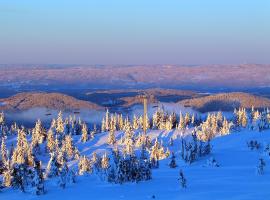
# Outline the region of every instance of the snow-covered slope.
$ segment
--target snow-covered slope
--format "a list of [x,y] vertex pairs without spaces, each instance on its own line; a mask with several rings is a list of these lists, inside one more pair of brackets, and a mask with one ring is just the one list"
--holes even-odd
[[[0,200],[15,200],[42,199],[46,200],[53,199],[63,199],[67,200],[80,199],[158,199],[169,199],[173,200],[186,199],[194,200],[199,199],[220,199],[246,200],[250,199],[259,200],[264,200],[269,199],[270,193],[269,186],[270,188],[270,157],[266,155],[263,151],[265,145],[270,143],[270,130],[262,132],[250,131],[243,130],[243,131],[216,138],[212,142],[213,148],[211,155],[201,158],[190,165],[183,162],[178,153],[176,153],[177,168],[171,169],[168,165],[170,158],[160,161],[160,167],[153,170],[152,180],[144,182],[134,183],[124,183],[123,185],[107,183],[94,175],[78,176],[76,184],[70,185],[63,190],[56,186],[54,179],[46,182],[46,190],[48,191],[45,195],[37,196],[31,194],[27,194],[11,189],[4,189],[0,194]],[[97,134],[95,139],[83,144],[79,142],[79,138],[73,138],[82,153],[89,156],[95,150],[102,151],[109,150],[110,146],[107,143],[107,133]],[[151,131],[148,133],[153,140],[156,137],[162,137],[165,142],[172,136],[176,138],[181,133],[177,131]],[[266,162],[266,167],[263,175],[256,174],[256,167],[261,156]],[[187,180],[187,189],[181,188],[178,180],[180,168],[182,169]],[[246,144],[251,140],[256,140],[261,144],[261,148],[257,150],[250,150]],[[207,161],[210,157],[214,157],[221,166],[215,167],[207,165]],[[175,142],[171,149],[177,152],[180,149],[180,144]],[[118,132],[116,137],[120,138],[122,133]]]

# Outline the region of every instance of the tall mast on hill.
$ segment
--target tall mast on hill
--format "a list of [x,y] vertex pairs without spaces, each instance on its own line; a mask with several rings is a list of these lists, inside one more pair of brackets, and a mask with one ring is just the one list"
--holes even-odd
[[144,108],[143,123],[143,128],[144,134],[146,134],[147,128],[147,96],[145,95],[143,95],[143,104]]

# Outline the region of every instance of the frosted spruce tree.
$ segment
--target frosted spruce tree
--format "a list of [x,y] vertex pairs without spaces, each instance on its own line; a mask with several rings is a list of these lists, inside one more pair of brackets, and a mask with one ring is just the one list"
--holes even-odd
[[170,163],[169,164],[170,168],[176,168],[177,166],[175,158],[175,156],[174,152],[172,152],[171,159]]
[[81,141],[84,143],[89,140],[88,133],[88,129],[86,124],[84,123],[83,122],[82,128],[82,132]]
[[259,161],[258,165],[256,171],[257,169],[257,174],[259,175],[263,175],[264,173],[264,169],[266,165],[266,164],[263,158],[260,158]]
[[37,163],[34,168],[33,171],[33,177],[32,182],[33,190],[34,194],[39,195],[41,195],[45,193],[44,184],[44,179],[41,167],[41,163]]
[[92,173],[92,169],[90,161],[86,156],[82,156],[79,161],[78,168],[79,166],[79,175],[82,175],[86,173]]
[[54,134],[52,129],[49,129],[47,136],[47,145],[46,147],[47,151],[52,153],[55,149],[55,141]]
[[59,167],[60,169],[61,165],[62,164],[58,163],[57,158],[54,152],[49,154],[51,155],[51,156],[47,166],[46,172],[46,176],[52,178],[50,177],[54,177],[59,176],[60,172],[59,171]]
[[109,131],[109,133],[107,141],[108,144],[113,145],[116,143],[115,133],[113,129]]
[[182,188],[186,188],[187,186],[187,182],[185,176],[184,178],[184,174],[182,170],[180,170],[179,175],[179,179],[178,180],[180,181],[180,185]]
[[0,161],[2,162],[3,168],[5,168],[7,164],[8,160],[8,154],[5,142],[5,138],[3,137],[2,136],[1,147],[1,159]]

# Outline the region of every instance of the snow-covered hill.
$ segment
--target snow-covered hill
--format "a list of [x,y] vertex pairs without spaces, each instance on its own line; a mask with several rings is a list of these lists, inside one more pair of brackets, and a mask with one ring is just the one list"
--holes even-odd
[[[213,147],[211,154],[200,158],[191,164],[184,163],[180,157],[180,138],[175,140],[174,145],[168,147],[172,150],[176,152],[176,161],[178,166],[173,169],[168,166],[170,158],[165,159],[160,161],[160,165],[158,169],[153,169],[152,180],[136,183],[113,184],[102,180],[97,175],[90,175],[78,176],[76,184],[69,185],[64,189],[60,189],[56,184],[54,178],[45,182],[45,187],[48,192],[45,195],[37,196],[27,193],[23,193],[17,190],[4,188],[0,193],[0,199],[4,200],[59,199],[71,200],[76,199],[143,199],[169,199],[173,200],[186,199],[194,200],[211,199],[225,199],[246,200],[250,199],[259,200],[265,200],[269,198],[270,194],[270,161],[270,157],[263,151],[267,144],[270,144],[270,129],[262,132],[243,130],[242,131],[215,138],[211,143]],[[74,136],[74,141],[78,147],[82,154],[89,156],[95,151],[108,151],[111,147],[107,142],[108,132],[97,134],[94,140],[82,144],[79,140],[79,136]],[[157,137],[165,142],[169,142],[170,137],[176,138],[182,134],[179,130],[165,131],[154,130],[147,132],[153,141]],[[259,162],[259,158],[264,158],[266,165],[263,176],[256,173],[256,168]],[[182,170],[187,180],[187,188],[183,190],[178,179],[180,169]],[[252,140],[257,141],[261,144],[259,149],[251,150],[246,143]],[[216,159],[220,167],[210,166],[207,162],[211,157]],[[115,136],[119,139],[124,132],[118,131]],[[12,139],[6,142],[9,145]],[[76,165],[72,162],[68,165]],[[191,131],[190,129],[187,134]]]

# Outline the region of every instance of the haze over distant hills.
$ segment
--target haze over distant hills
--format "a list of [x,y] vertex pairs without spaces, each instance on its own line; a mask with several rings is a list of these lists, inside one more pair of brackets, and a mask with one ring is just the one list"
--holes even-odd
[[270,65],[243,64],[241,65],[220,65],[198,66],[155,65],[149,66],[105,66],[57,65],[1,65],[0,76],[0,86],[11,86],[14,88],[18,88],[34,86],[36,87],[40,86],[54,89],[50,86],[69,86],[69,88],[90,88],[95,89],[128,88],[152,88],[152,87],[192,89],[203,89],[207,88],[219,90],[226,88],[232,89],[237,88],[262,88],[270,86]]

